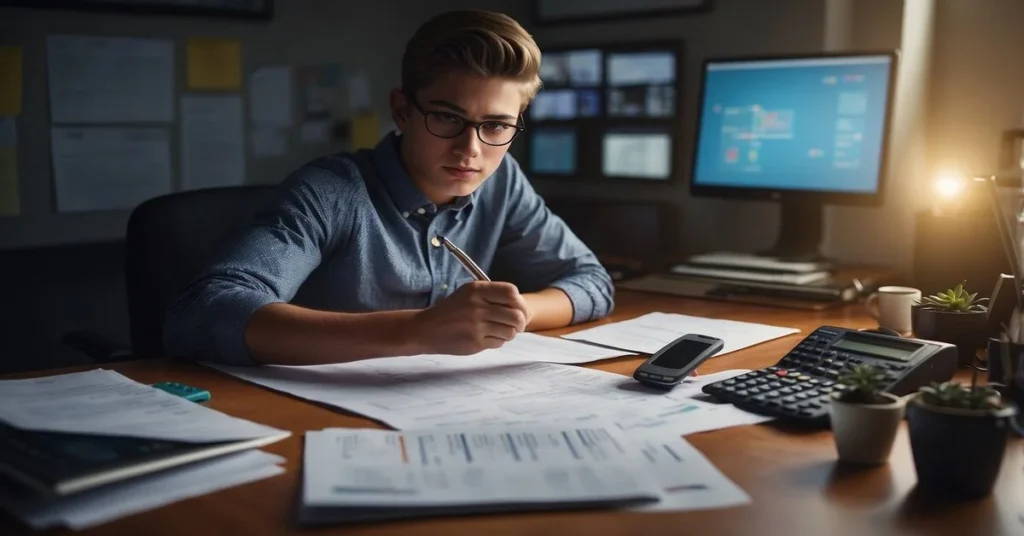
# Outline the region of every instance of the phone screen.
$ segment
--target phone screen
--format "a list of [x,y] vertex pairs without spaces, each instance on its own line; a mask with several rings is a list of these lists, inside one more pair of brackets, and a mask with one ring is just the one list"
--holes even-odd
[[709,343],[687,339],[677,344],[668,351],[660,356],[650,364],[672,369],[682,369],[696,358],[712,344]]

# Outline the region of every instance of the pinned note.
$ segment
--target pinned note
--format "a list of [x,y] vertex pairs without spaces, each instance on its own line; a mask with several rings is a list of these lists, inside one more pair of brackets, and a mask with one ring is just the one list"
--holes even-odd
[[355,112],[362,111],[371,107],[372,102],[371,95],[371,86],[368,78],[363,74],[358,74],[349,78],[348,83],[349,108]]
[[380,133],[379,122],[377,114],[372,113],[356,115],[352,118],[351,125],[351,149],[372,148],[376,145],[380,138]]
[[241,45],[239,41],[233,39],[217,38],[190,38],[187,45],[187,78],[188,88],[192,90],[237,90],[241,88],[242,73],[241,56]]
[[22,103],[22,48],[14,46],[0,46],[0,116],[14,116],[20,114]]
[[18,183],[17,164],[17,159],[16,150],[12,148],[0,148],[0,217],[9,216],[16,216],[20,214],[20,203]]

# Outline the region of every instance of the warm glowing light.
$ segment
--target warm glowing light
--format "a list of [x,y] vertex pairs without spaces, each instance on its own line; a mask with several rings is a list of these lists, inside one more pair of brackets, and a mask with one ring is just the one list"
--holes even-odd
[[954,199],[963,191],[965,186],[963,177],[959,174],[946,172],[937,176],[934,182],[934,187],[937,197],[944,199]]

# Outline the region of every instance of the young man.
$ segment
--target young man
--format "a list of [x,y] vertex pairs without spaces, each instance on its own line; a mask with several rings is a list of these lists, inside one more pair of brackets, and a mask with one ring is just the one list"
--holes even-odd
[[[614,307],[611,279],[590,250],[544,204],[507,150],[523,127],[523,111],[538,90],[541,53],[531,36],[510,17],[490,12],[462,11],[439,15],[422,26],[407,44],[402,64],[402,88],[389,94],[393,120],[400,134],[387,135],[375,149],[317,159],[296,171],[281,184],[280,195],[218,261],[187,287],[168,312],[164,343],[169,355],[236,364],[312,365],[380,357],[429,353],[466,355],[500,346],[525,330],[554,328],[602,317]],[[463,249],[494,281],[477,281],[439,241],[444,236]]]

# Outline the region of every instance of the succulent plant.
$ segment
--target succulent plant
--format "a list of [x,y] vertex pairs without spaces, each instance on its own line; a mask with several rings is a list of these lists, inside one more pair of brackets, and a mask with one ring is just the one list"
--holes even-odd
[[967,386],[957,382],[934,383],[919,389],[923,401],[928,404],[941,407],[964,409],[998,409],[1002,407],[1001,395],[993,386]]
[[932,310],[937,310],[966,313],[969,312],[987,312],[987,306],[983,304],[988,301],[988,298],[977,298],[977,293],[968,293],[964,287],[967,281],[963,281],[954,288],[928,296],[923,297],[919,303],[922,308]]
[[841,401],[853,404],[880,404],[890,402],[879,395],[888,383],[888,379],[885,372],[879,368],[868,364],[858,364],[849,369],[838,378],[839,390],[838,396]]

